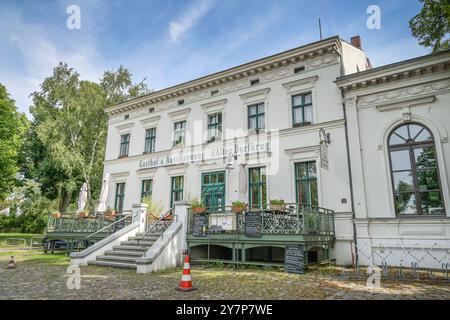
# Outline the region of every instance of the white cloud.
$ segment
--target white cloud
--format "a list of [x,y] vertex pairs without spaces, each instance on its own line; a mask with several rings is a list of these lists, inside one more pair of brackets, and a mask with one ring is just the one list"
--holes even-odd
[[169,22],[169,32],[170,38],[172,42],[177,42],[181,35],[182,35],[188,31],[196,25],[212,8],[214,4],[214,0],[198,0],[187,8],[186,12],[185,12],[179,17],[173,21]]
[[[29,117],[28,108],[32,102],[29,95],[38,89],[44,78],[50,76],[54,67],[60,62],[66,62],[80,74],[81,78],[96,81],[101,76],[103,68],[91,39],[87,36],[85,41],[74,43],[70,41],[70,34],[65,34],[59,39],[52,38],[48,29],[39,24],[31,24],[24,20],[19,11],[11,10],[0,11],[0,82],[4,84],[20,111],[25,112]],[[11,53],[17,56],[17,61],[11,57]],[[69,33],[74,31],[66,30]]]

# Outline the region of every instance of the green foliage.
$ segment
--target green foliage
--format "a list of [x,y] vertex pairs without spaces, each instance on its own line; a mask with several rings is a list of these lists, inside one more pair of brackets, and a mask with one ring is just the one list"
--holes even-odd
[[4,201],[9,192],[11,192],[16,182],[16,175],[19,169],[18,163],[20,150],[21,146],[22,136],[25,131],[28,124],[26,117],[18,112],[14,101],[9,96],[5,87],[0,84],[0,203]]
[[0,215],[0,230],[16,230],[27,233],[43,233],[46,226],[48,215],[53,211],[56,204],[55,202],[48,199],[41,194],[39,185],[35,182],[31,180],[25,180],[22,186],[16,187],[10,198],[10,213],[7,215]]
[[196,208],[205,208],[205,206],[200,199],[194,198],[191,202],[191,208],[195,209]]
[[153,201],[151,196],[149,195],[148,195],[144,197],[143,196],[142,203],[147,204],[147,213],[155,217],[159,217],[163,211],[164,210],[164,206],[162,202],[160,201]]
[[423,5],[421,10],[409,23],[413,36],[419,39],[419,44],[428,47],[432,47],[434,52],[445,50],[450,48],[450,40],[449,36],[450,32],[450,0],[419,0]]
[[39,91],[33,93],[33,105],[30,109],[34,119],[29,130],[22,154],[22,167],[26,177],[35,179],[41,184],[44,191],[44,195],[50,199],[59,199],[59,211],[66,212],[70,203],[76,200],[80,186],[85,181],[88,186],[88,203],[90,210],[94,209],[93,199],[99,196],[103,170],[103,162],[106,144],[107,118],[104,108],[149,92],[144,82],[133,84],[130,72],[121,66],[118,71],[106,71],[99,84],[87,81],[81,81],[77,72],[66,64],[61,63],[53,69],[53,75],[44,80]]
[[283,205],[285,204],[285,200],[279,199],[272,199],[271,201],[270,199],[270,204],[273,205]]

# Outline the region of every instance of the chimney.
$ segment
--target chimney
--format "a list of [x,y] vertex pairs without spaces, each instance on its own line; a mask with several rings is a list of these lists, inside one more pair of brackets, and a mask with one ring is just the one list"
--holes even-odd
[[351,44],[355,47],[361,50],[362,50],[361,42],[361,38],[358,34],[358,36],[355,36],[351,38]]

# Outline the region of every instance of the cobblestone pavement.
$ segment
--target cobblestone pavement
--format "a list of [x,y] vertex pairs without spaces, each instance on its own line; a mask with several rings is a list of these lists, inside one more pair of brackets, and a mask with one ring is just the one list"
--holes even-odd
[[422,282],[409,283],[382,282],[382,287],[378,289],[368,289],[363,282],[353,282],[328,279],[314,271],[303,275],[287,274],[279,271],[256,269],[235,270],[227,268],[209,268],[194,265],[191,271],[194,284],[199,290],[185,293],[174,290],[181,277],[182,268],[178,268],[147,274],[138,274],[133,270],[107,268],[90,266],[81,268],[81,289],[67,290],[67,259],[57,263],[22,261],[18,261],[17,268],[12,270],[6,270],[8,256],[0,256],[0,299],[236,299],[240,300],[251,299],[368,299],[441,299],[450,300],[450,284],[433,284]]

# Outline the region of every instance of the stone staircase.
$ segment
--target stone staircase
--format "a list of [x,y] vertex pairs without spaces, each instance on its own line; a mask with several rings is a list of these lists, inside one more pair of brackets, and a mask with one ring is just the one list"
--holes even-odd
[[97,256],[95,261],[89,261],[88,264],[91,265],[124,268],[130,268],[135,269],[137,268],[136,259],[144,256],[145,253],[161,235],[163,231],[155,231],[146,235],[142,240],[138,241],[143,235],[143,233],[137,233],[135,236],[129,237],[127,241],[122,241],[119,246],[113,246],[112,250],[105,251],[104,255]]

